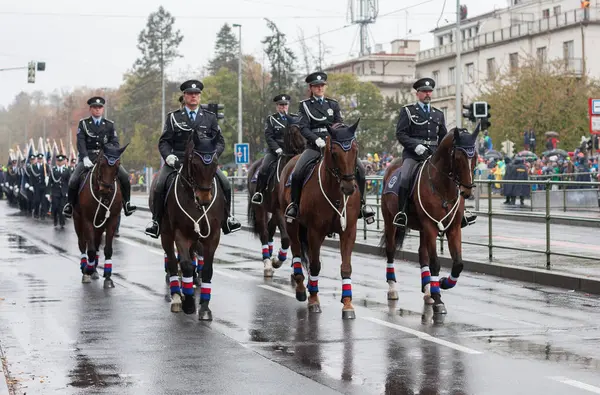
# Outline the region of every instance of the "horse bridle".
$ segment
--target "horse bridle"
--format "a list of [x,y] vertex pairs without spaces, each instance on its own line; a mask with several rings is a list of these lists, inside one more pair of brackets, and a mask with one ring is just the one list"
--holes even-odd
[[181,175],[182,179],[194,190],[206,191],[210,191],[212,187],[212,183],[210,187],[201,187],[196,183],[192,173],[192,160],[194,157],[194,155],[200,157],[204,165],[210,165],[213,161],[216,156],[216,150],[212,152],[201,152],[194,150],[187,156],[188,158],[187,175]]
[[[106,188],[110,191],[112,191],[114,187],[115,181],[117,179],[118,175],[118,167],[114,177],[113,178],[110,183],[105,183],[101,177],[97,176],[96,176],[99,186]],[[110,167],[114,166],[119,159],[120,158],[110,158],[105,154],[103,154],[104,158],[105,158],[107,163]],[[100,171],[100,166],[97,166],[98,170],[99,173]]]
[[[430,162],[430,163],[437,171],[441,173],[447,177],[458,187],[463,187],[467,189],[473,189],[476,185],[475,183],[467,184],[463,183],[458,174],[455,170],[455,165],[456,161],[455,159],[456,151],[459,150],[463,152],[469,159],[474,158],[475,154],[475,146],[462,147],[455,144],[453,146],[450,158],[451,165],[450,166],[450,171],[446,172],[437,168],[434,164]],[[464,192],[461,192],[461,196],[464,196]]]
[[[355,172],[351,174],[342,174],[338,164],[333,168],[327,167],[327,169],[337,180],[339,184],[342,181],[355,181]],[[333,158],[333,144],[336,144],[340,146],[344,152],[348,152],[352,147],[353,143],[357,140],[354,136],[352,139],[344,141],[335,141],[330,136],[330,150]]]

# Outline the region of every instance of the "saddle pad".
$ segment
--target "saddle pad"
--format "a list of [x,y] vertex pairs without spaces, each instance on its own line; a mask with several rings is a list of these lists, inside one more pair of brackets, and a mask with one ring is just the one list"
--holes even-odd
[[[312,163],[314,164],[309,165],[307,175],[304,179],[303,183],[303,187],[306,184],[312,175],[316,167],[316,163]],[[293,174],[294,174],[295,168],[294,168],[290,174],[285,184],[286,188],[291,186]]]
[[83,173],[82,172],[83,179],[84,180],[80,181],[79,187],[79,191],[78,191],[80,194],[86,184],[91,173],[90,169],[85,169]]
[[250,181],[252,183],[257,183],[259,171],[260,169],[260,167],[256,169]]
[[398,196],[399,194],[401,171],[401,167],[399,167],[399,168],[395,170],[387,183],[385,184],[384,189],[382,194],[394,194]]

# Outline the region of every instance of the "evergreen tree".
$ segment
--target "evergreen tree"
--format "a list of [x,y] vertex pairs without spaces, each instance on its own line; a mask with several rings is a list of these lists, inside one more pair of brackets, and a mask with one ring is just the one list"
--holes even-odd
[[207,69],[211,75],[215,75],[223,66],[229,70],[237,73],[238,67],[237,60],[238,58],[239,44],[238,40],[234,34],[230,25],[226,23],[222,27],[218,33],[215,46],[215,57],[210,61]]
[[292,50],[286,46],[286,35],[280,31],[274,22],[266,18],[267,27],[271,30],[272,34],[264,38],[261,42],[266,45],[265,52],[267,54],[271,67],[271,77],[270,88],[271,92],[276,94],[290,90],[294,82],[293,74],[294,72],[294,65],[296,61],[296,57]]

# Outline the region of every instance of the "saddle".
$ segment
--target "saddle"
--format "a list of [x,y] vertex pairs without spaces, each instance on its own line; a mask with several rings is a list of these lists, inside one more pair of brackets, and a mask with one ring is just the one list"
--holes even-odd
[[[394,194],[400,198],[400,185],[401,171],[401,167],[400,167],[394,171],[388,181],[384,186],[383,190],[382,195],[389,194]],[[413,169],[410,175],[409,180],[409,197],[407,202],[410,203],[410,197],[413,193],[416,185],[416,177],[418,173],[420,168],[423,166],[424,162],[419,162]]]
[[81,192],[88,181],[88,177],[90,176],[92,168],[85,168],[84,169],[81,174],[78,184],[79,184],[79,187],[78,192],[81,193]]
[[[315,169],[318,162],[318,160],[315,161],[310,163],[306,164],[306,168],[304,171],[303,186],[306,185],[306,184],[311,177]],[[292,179],[294,172],[298,170],[294,167],[287,180],[286,181],[285,186],[286,188],[291,187]]]
[[[280,157],[270,165],[268,170],[267,173],[266,186],[270,183],[272,178],[276,175],[277,164],[281,159],[281,157]],[[252,183],[257,183],[258,181],[258,176],[260,172],[260,167],[262,166],[259,166],[255,171],[250,181]]]

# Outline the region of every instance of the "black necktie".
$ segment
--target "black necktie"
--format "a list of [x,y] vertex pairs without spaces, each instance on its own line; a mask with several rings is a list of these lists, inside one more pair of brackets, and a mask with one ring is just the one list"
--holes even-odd
[[190,117],[192,122],[194,122],[195,118],[195,111],[190,111]]

